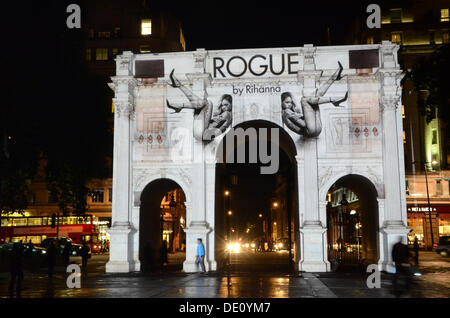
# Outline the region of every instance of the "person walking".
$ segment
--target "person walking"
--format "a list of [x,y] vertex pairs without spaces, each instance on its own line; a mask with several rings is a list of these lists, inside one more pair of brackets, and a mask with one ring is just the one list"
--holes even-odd
[[[394,275],[392,284],[393,286],[394,294],[399,298],[402,292],[403,291],[407,291],[409,288],[409,274],[408,267],[410,254],[409,251],[408,246],[402,243],[402,238],[393,246],[392,253],[392,259],[395,265],[396,271]],[[400,286],[401,282],[404,286]]]
[[205,251],[203,243],[201,238],[198,238],[197,241],[197,251],[195,263],[198,269],[198,265],[200,264],[201,268],[201,272],[204,273],[206,272],[204,263]]
[[415,254],[414,255],[415,265],[418,266],[419,264],[419,246],[418,239],[419,238],[415,237],[413,245],[413,249]]
[[72,252],[72,245],[70,241],[67,241],[65,245],[64,244],[63,253],[64,265],[67,269],[68,264],[69,266],[70,256]]
[[161,260],[160,258],[161,266],[162,268],[168,264],[168,250],[167,241],[165,240],[162,241],[161,250],[161,256],[160,254]]
[[[11,279],[9,287],[10,294],[12,295],[16,285],[16,291],[18,295],[22,289],[23,273],[23,248],[22,244],[15,242],[11,251],[10,256],[10,269]],[[17,280],[17,285],[16,283]]]
[[83,241],[82,246],[80,252],[81,258],[82,256],[82,267],[85,271],[87,267],[88,258],[89,259],[90,257],[90,253],[89,255],[90,250],[86,243],[86,241]]
[[46,251],[47,260],[48,272],[48,278],[51,279],[53,278],[54,268],[55,267],[57,254],[58,252],[54,242],[50,242],[50,243]]

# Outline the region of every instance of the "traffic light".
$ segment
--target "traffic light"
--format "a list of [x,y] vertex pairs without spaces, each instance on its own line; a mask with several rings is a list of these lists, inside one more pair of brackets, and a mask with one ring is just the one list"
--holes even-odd
[[51,219],[51,228],[55,228],[56,226],[56,214],[54,214],[56,213],[52,214]]

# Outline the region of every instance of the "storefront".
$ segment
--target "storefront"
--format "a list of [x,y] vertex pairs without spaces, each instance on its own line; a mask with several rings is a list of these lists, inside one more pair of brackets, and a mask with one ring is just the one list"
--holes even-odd
[[[431,239],[431,232],[433,235],[433,243],[437,244],[440,236],[450,235],[450,205],[442,205],[430,204],[431,214],[428,205],[418,204],[417,205],[411,204],[407,204],[408,222],[408,226],[412,231],[409,233],[408,238],[409,244],[413,243],[415,237],[417,237],[421,248],[430,248],[432,244]],[[431,227],[430,224],[430,219],[431,221]]]

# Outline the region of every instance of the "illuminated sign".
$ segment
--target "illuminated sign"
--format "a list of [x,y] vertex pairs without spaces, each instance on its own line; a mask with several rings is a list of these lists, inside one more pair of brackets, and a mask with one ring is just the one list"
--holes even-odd
[[239,77],[243,76],[245,73],[249,72],[255,76],[261,76],[267,73],[274,75],[281,75],[286,73],[291,75],[297,73],[299,61],[299,53],[290,53],[286,54],[281,54],[277,56],[270,54],[267,56],[259,54],[246,58],[239,56],[233,56],[229,58],[219,57],[213,57],[213,77],[216,78]]

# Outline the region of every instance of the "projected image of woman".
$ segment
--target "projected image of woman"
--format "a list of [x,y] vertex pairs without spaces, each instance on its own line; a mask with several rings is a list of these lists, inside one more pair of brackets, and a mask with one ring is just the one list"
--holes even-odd
[[218,109],[213,115],[213,103],[205,98],[207,97],[201,98],[197,96],[188,88],[182,84],[174,75],[174,69],[170,74],[171,86],[175,88],[179,88],[187,98],[189,102],[178,104],[170,103],[167,99],[167,107],[174,110],[177,113],[186,108],[195,110],[194,114],[194,118],[202,118],[207,127],[204,131],[194,128],[194,137],[201,140],[209,141],[223,132],[231,125],[232,115],[232,99],[231,95],[226,94],[222,96]]
[[339,67],[329,79],[321,86],[316,90],[313,96],[302,96],[300,101],[301,111],[295,107],[292,96],[282,95],[282,114],[283,122],[293,131],[307,137],[315,137],[319,135],[322,129],[319,104],[331,103],[336,107],[343,107],[339,104],[346,100],[348,96],[348,92],[342,97],[323,97],[331,85],[337,80],[341,80],[342,66],[340,62],[338,63]]

